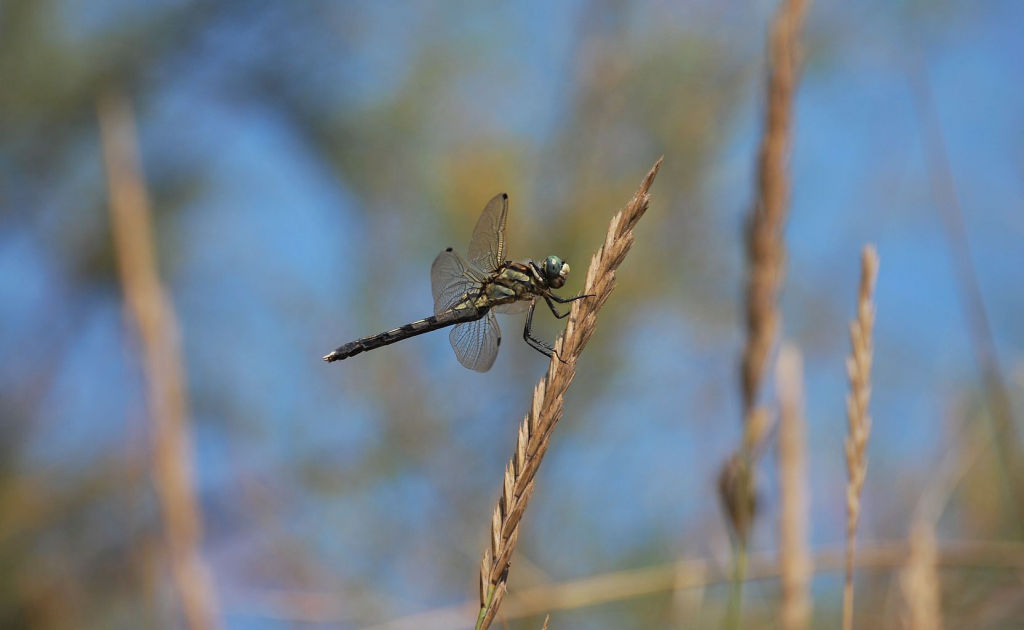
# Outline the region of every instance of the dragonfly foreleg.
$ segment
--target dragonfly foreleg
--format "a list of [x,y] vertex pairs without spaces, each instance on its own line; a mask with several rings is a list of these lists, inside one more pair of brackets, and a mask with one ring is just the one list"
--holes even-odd
[[559,319],[565,318],[569,315],[571,311],[567,311],[564,313],[559,313],[552,300],[549,296],[543,296],[549,308],[555,317]]
[[543,296],[549,308],[556,318],[561,319],[567,317],[571,311],[568,311],[563,314],[558,312],[552,301],[553,300],[561,304],[569,303],[588,297],[596,297],[592,294],[587,294],[575,296],[571,298],[562,298],[552,293],[548,293]]
[[550,293],[545,297],[549,297],[555,301],[562,304],[569,303],[585,298],[590,297],[596,297],[596,294],[583,294],[579,295],[569,298],[562,298],[552,293]]

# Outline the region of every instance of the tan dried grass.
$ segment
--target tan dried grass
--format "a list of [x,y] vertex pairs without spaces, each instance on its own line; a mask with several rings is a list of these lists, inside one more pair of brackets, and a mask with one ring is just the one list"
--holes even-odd
[[789,200],[788,157],[791,141],[793,97],[798,79],[801,54],[799,39],[808,4],[808,0],[784,0],[780,5],[771,29],[768,52],[770,65],[767,86],[767,108],[757,163],[758,195],[747,226],[746,238],[748,273],[745,293],[746,301],[747,342],[743,352],[741,371],[741,389],[745,418],[754,409],[769,355],[775,342],[780,320],[777,307],[777,296],[784,278],[785,247],[783,233]]
[[780,500],[779,558],[781,590],[780,620],[783,630],[802,630],[807,627],[811,611],[809,588],[812,566],[808,541],[809,502],[806,475],[806,443],[804,413],[803,370],[801,354],[796,347],[786,344],[780,350],[776,368],[776,384],[780,405],[780,416],[778,434],[778,453]]
[[[701,591],[728,583],[734,578],[731,571],[716,560],[701,558],[683,558],[671,563],[642,567],[589,576],[564,582],[546,583],[510,593],[502,609],[502,616],[507,622],[557,611],[570,611],[669,592]],[[300,623],[339,624],[351,621],[351,608],[333,592],[251,591],[229,599],[228,609],[244,611],[248,614]],[[937,548],[936,569],[958,574],[968,571],[997,571],[1015,575],[1024,571],[1024,544],[1010,541],[944,540]],[[480,604],[474,599],[389,620],[361,630],[448,630],[467,627],[466,620]],[[884,575],[907,565],[910,552],[907,540],[862,542],[855,559],[856,568]],[[812,554],[812,573],[817,575],[841,574],[845,567],[845,544],[817,549]],[[781,579],[779,562],[775,552],[753,552],[750,556],[747,580],[752,582]]]
[[789,202],[788,156],[791,143],[793,98],[798,80],[802,53],[799,41],[809,0],[782,0],[776,12],[769,37],[768,54],[769,67],[765,123],[757,158],[757,197],[746,227],[746,250],[748,266],[745,294],[747,336],[740,367],[741,393],[744,429],[740,447],[725,462],[718,476],[718,493],[734,537],[735,578],[724,627],[739,627],[748,539],[757,513],[755,469],[764,440],[770,426],[770,414],[757,403],[767,362],[776,341],[781,319],[777,303],[785,271],[785,248],[783,233]]
[[871,391],[870,379],[873,355],[872,337],[875,315],[873,297],[879,262],[874,246],[868,245],[863,248],[861,260],[861,275],[858,295],[857,314],[850,327],[852,352],[847,362],[847,369],[850,381],[850,393],[847,400],[849,431],[845,446],[848,475],[849,479],[846,492],[847,513],[846,532],[846,566],[843,601],[843,630],[851,630],[853,622],[853,562],[856,531],[861,511],[861,494],[867,470],[866,448],[871,428],[871,420],[868,409]]
[[108,95],[99,102],[98,110],[102,143],[110,196],[110,214],[118,269],[128,311],[138,325],[147,390],[147,402],[152,423],[152,476],[161,507],[172,578],[180,598],[187,627],[193,630],[206,630],[219,627],[218,605],[208,568],[201,554],[202,518],[195,490],[192,447],[189,430],[188,403],[179,344],[180,331],[172,307],[158,276],[149,201],[139,166],[134,121],[129,103],[122,97]]
[[481,562],[480,575],[480,608],[476,624],[478,630],[488,628],[499,608],[504,596],[512,553],[517,541],[520,522],[534,487],[535,474],[548,447],[552,430],[562,416],[564,395],[574,377],[576,362],[596,327],[596,314],[610,295],[615,283],[615,272],[632,245],[634,226],[647,210],[649,203],[649,189],[662,163],[660,158],[645,177],[632,199],[612,218],[604,244],[592,258],[586,276],[584,293],[593,296],[573,303],[565,330],[556,342],[555,349],[561,360],[552,359],[546,376],[535,386],[531,407],[520,427],[514,453],[505,471],[502,493],[492,517],[490,540]]
[[933,524],[926,518],[916,518],[911,527],[909,542],[909,556],[905,567],[900,576],[900,585],[906,606],[907,613],[903,621],[903,626],[909,630],[942,630],[943,624],[941,615],[939,582],[937,569],[938,559],[938,552]]
[[745,313],[747,334],[740,365],[741,394],[744,431],[741,445],[723,466],[718,479],[720,498],[742,555],[756,512],[754,469],[759,451],[770,426],[770,417],[766,410],[758,408],[757,402],[769,356],[775,344],[781,318],[777,307],[778,296],[785,274],[785,246],[783,235],[789,200],[788,156],[791,143],[793,98],[798,80],[802,53],[799,40],[809,0],[784,0],[780,4],[771,28],[768,47],[769,69],[765,123],[757,158],[757,197],[746,225],[746,253],[748,270],[745,289]]

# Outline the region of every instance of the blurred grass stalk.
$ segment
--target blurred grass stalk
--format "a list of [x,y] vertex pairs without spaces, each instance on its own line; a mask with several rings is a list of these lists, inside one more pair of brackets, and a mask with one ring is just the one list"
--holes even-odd
[[594,296],[573,303],[565,330],[555,343],[556,358],[551,359],[547,374],[535,387],[531,406],[519,429],[514,452],[504,474],[502,494],[493,513],[489,541],[482,558],[480,572],[480,606],[475,628],[479,630],[487,629],[497,613],[505,593],[512,554],[518,538],[519,525],[533,490],[536,472],[548,447],[552,431],[562,416],[564,395],[574,377],[576,363],[596,326],[596,315],[610,295],[615,285],[615,272],[633,243],[633,228],[646,211],[650,201],[649,190],[663,161],[660,157],[642,181],[640,187],[625,207],[612,217],[604,243],[592,258],[587,272],[583,293]]
[[[693,558],[670,563],[589,576],[575,580],[539,585],[510,593],[502,614],[507,621],[560,611],[568,611],[644,597],[659,593],[711,588],[731,582],[733,577],[730,569],[713,560]],[[933,559],[928,562],[936,571],[941,568],[956,574],[980,571],[1003,571],[1012,576],[1024,571],[1024,544],[1009,541],[947,540],[935,548]],[[479,605],[474,600],[460,604],[439,608],[398,618],[362,630],[416,630],[464,628],[467,614]],[[262,602],[247,600],[231,607],[246,611],[261,610],[273,618],[309,623],[336,623],[344,618],[345,609],[335,601],[335,607],[314,616],[308,614],[317,608],[305,604],[306,594],[293,603],[276,598]],[[914,540],[862,544],[854,560],[856,569],[889,573],[894,569],[905,569],[914,562]],[[809,558],[808,575],[819,575],[844,571],[846,565],[845,544],[815,550]],[[783,570],[774,552],[752,552],[749,558],[747,581],[781,579]],[[332,599],[329,594],[323,594],[324,605]],[[679,627],[690,627],[685,622]]]
[[806,475],[806,442],[803,403],[802,355],[795,346],[784,344],[780,350],[776,366],[776,384],[780,406],[780,415],[778,433],[778,456],[780,499],[779,568],[781,587],[780,621],[783,630],[802,630],[807,627],[811,611],[809,588],[812,566],[808,541],[809,502]]
[[930,183],[951,256],[975,361],[980,373],[993,444],[998,464],[1003,473],[1000,486],[1005,498],[1004,504],[1015,535],[1024,539],[1024,464],[1019,431],[1005,379],[1000,366],[996,345],[973,260],[966,225],[939,118],[933,100],[927,75],[919,60],[910,76],[910,84],[923,136]]
[[907,610],[905,626],[908,630],[942,630],[943,626],[941,613],[939,581],[937,570],[938,554],[934,526],[928,518],[916,518],[911,527],[909,539],[909,554],[906,565],[900,576],[900,584]]
[[116,259],[128,312],[138,327],[147,389],[147,401],[152,422],[152,476],[162,511],[169,562],[188,628],[192,630],[209,630],[219,627],[217,604],[208,570],[200,552],[202,531],[200,507],[195,495],[192,448],[187,414],[188,404],[179,343],[180,332],[172,307],[160,282],[156,267],[149,200],[142,178],[131,106],[125,97],[116,93],[106,93],[98,101],[98,115],[110,196],[110,215]]
[[748,274],[745,292],[747,337],[741,363],[741,390],[743,409],[744,432],[739,449],[724,465],[719,476],[719,493],[734,535],[735,578],[723,627],[734,628],[739,627],[748,540],[756,511],[754,468],[770,423],[768,412],[757,404],[769,356],[775,344],[781,318],[777,306],[778,294],[784,278],[785,249],[783,231],[789,203],[788,156],[791,140],[793,97],[797,84],[802,53],[799,40],[809,0],[781,0],[770,31],[768,49],[767,106],[764,129],[757,158],[757,196],[747,225],[746,242]]
[[845,445],[848,475],[849,479],[846,492],[847,513],[846,530],[846,566],[843,596],[843,630],[853,630],[853,562],[856,532],[861,510],[861,495],[867,469],[866,448],[871,428],[871,420],[868,409],[871,391],[871,372],[873,356],[873,346],[872,337],[875,317],[873,298],[878,269],[878,257],[873,246],[867,244],[862,253],[856,317],[850,326],[852,352],[847,362],[847,369],[850,381],[850,391],[847,401],[849,432]]

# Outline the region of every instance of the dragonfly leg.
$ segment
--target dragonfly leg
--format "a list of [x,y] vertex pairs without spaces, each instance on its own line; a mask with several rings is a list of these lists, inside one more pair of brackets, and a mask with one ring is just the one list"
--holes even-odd
[[544,295],[544,298],[549,308],[556,318],[561,319],[567,317],[571,311],[567,311],[564,313],[559,313],[555,306],[550,297]]
[[562,298],[550,293],[543,296],[549,308],[556,318],[561,319],[569,316],[570,310],[563,314],[559,313],[553,303],[552,300],[561,304],[570,303],[588,297],[596,297],[592,294],[579,295],[571,298]]
[[534,349],[548,357],[554,356],[561,362],[565,363],[565,361],[559,357],[553,347],[532,336],[532,321],[536,303],[532,302],[528,313],[523,335],[524,341]]
[[569,303],[585,298],[590,297],[596,297],[596,294],[583,294],[579,295],[569,298],[562,298],[552,293],[545,297],[549,297],[555,301],[562,304]]

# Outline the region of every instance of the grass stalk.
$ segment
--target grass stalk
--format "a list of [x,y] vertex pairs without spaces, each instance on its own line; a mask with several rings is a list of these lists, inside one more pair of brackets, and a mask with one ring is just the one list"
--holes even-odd
[[531,407],[521,424],[514,452],[504,474],[502,493],[493,513],[489,543],[483,555],[480,573],[480,607],[475,626],[477,630],[487,629],[496,615],[505,594],[512,553],[516,545],[521,519],[534,489],[535,475],[549,444],[551,433],[562,415],[564,395],[575,374],[576,362],[595,329],[597,313],[611,294],[615,283],[615,273],[633,243],[633,228],[649,206],[649,190],[662,162],[660,158],[645,177],[632,199],[611,220],[605,242],[591,260],[585,280],[584,293],[594,297],[574,302],[564,331],[554,345],[559,359],[552,359],[547,373],[534,389]]
[[872,336],[875,316],[873,298],[878,269],[878,256],[873,246],[864,246],[861,259],[861,275],[858,294],[857,315],[850,327],[852,352],[847,362],[847,369],[850,381],[850,393],[847,400],[849,431],[845,446],[848,476],[846,495],[847,510],[846,533],[846,565],[843,596],[842,630],[851,630],[853,625],[853,563],[856,531],[861,511],[861,495],[867,469],[866,448],[871,428],[871,419],[868,411],[871,389],[870,380],[873,355]]
[[[509,595],[502,614],[509,621],[547,613],[574,610],[669,592],[725,586],[734,582],[734,568],[715,561],[701,558],[686,558],[670,563],[623,570],[526,588]],[[956,574],[985,572],[989,575],[1015,576],[1024,571],[1024,544],[1012,541],[946,540],[936,547],[935,568]],[[363,630],[411,630],[468,628],[467,620],[480,604],[475,600],[397,618]],[[906,566],[912,553],[907,540],[862,543],[854,560],[855,567],[860,570],[889,574]],[[347,609],[330,594],[323,594],[324,603],[334,602],[334,607],[309,615],[310,608],[304,598],[290,606],[287,601],[278,604],[272,617],[309,623],[339,623]],[[842,574],[846,566],[845,543],[814,550],[810,557],[812,575]],[[748,556],[746,582],[781,579],[781,569],[775,552],[750,552]],[[248,611],[272,608],[247,600],[235,607]]]
[[806,444],[803,399],[802,359],[799,350],[790,345],[784,345],[780,351],[776,367],[776,384],[780,405],[780,415],[778,435],[778,455],[780,498],[779,557],[781,592],[780,621],[783,630],[803,630],[808,626],[811,610],[809,588],[811,565],[808,537],[809,504],[806,476]]
[[[744,435],[739,450],[725,463],[719,476],[719,493],[733,532],[734,554],[745,554],[756,511],[754,472],[761,444],[768,431],[768,413],[758,407],[758,398],[769,356],[775,344],[781,317],[777,307],[778,296],[784,277],[785,248],[783,234],[789,199],[788,156],[791,140],[793,98],[798,80],[801,54],[799,40],[809,0],[781,0],[769,34],[768,55],[767,105],[765,123],[757,158],[757,197],[747,224],[746,251],[748,266],[745,294],[747,336],[740,367]],[[742,585],[746,563],[737,561],[736,587],[732,591],[725,628],[738,628],[742,604]]]
[[922,132],[930,182],[942,227],[947,239],[971,346],[980,375],[987,409],[992,443],[1001,472],[1000,489],[1004,496],[1003,504],[1015,535],[1024,539],[1024,459],[1017,419],[1014,414],[1008,387],[1001,368],[994,335],[984,300],[968,237],[967,226],[949,159],[946,143],[927,77],[922,68],[911,77],[911,86]]
[[219,627],[218,607],[208,568],[201,555],[202,517],[195,491],[192,448],[189,430],[188,405],[179,339],[180,331],[172,307],[158,276],[149,200],[142,177],[137,151],[134,122],[129,103],[122,96],[107,95],[98,103],[98,112],[110,197],[110,214],[117,264],[127,308],[137,327],[140,337],[150,419],[152,423],[152,475],[162,514],[171,573],[182,607],[187,627],[193,630],[207,630]]
[[909,537],[909,553],[906,565],[900,576],[900,584],[907,610],[904,626],[908,630],[942,630],[943,624],[941,615],[939,582],[937,570],[938,554],[933,524],[926,518],[914,518]]
[[780,321],[777,305],[777,297],[784,278],[785,248],[783,234],[789,199],[788,156],[791,143],[793,98],[797,84],[800,56],[799,37],[807,8],[808,0],[783,0],[779,6],[770,32],[768,56],[767,106],[764,129],[757,157],[757,197],[747,224],[746,243],[748,273],[745,291],[747,338],[742,357],[741,372],[741,389],[744,413],[749,415],[756,405],[769,355],[774,345]]

